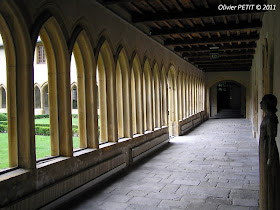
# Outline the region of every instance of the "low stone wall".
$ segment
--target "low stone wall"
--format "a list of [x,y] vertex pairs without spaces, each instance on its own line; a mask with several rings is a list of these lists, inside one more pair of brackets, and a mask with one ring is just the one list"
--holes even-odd
[[91,187],[106,178],[130,166],[135,162],[169,141],[168,127],[164,127],[144,134],[135,135],[133,139],[120,139],[118,143],[107,143],[100,145],[100,149],[85,149],[74,153],[74,157],[59,157],[43,162],[37,163],[37,168],[30,170],[16,169],[4,174],[0,175],[0,206],[4,209],[37,209],[45,206],[46,209],[51,208],[85,190]]
[[198,113],[187,118],[179,122],[179,135],[183,135],[187,133],[190,130],[200,124],[204,121],[208,119],[207,115],[205,111],[201,111],[203,112]]

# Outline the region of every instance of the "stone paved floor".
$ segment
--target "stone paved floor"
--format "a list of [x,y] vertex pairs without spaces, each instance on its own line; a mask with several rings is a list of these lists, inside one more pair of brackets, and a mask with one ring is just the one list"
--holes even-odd
[[61,208],[66,209],[106,209],[110,210],[119,209],[153,210],[162,209],[221,210],[241,210],[246,209],[253,210],[258,209],[259,179],[258,158],[258,147],[256,139],[252,138],[250,123],[244,119],[213,119],[207,121],[195,129],[187,135],[173,138],[167,146],[148,158],[139,162],[133,169],[113,179],[99,187],[88,191],[82,195],[63,205]]

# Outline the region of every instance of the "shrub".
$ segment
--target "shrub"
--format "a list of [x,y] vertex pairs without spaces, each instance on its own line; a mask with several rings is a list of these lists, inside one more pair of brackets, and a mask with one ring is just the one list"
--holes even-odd
[[36,119],[49,118],[49,115],[47,114],[44,114],[40,115],[35,115],[34,119],[35,118]]
[[72,129],[78,129],[78,125],[72,125]]
[[76,136],[75,137],[79,136],[79,132],[78,128],[72,128],[72,136]]
[[0,124],[3,125],[8,125],[8,122],[6,121],[0,121]]
[[44,127],[49,127],[51,125],[47,124],[35,124],[35,126]]
[[3,113],[0,113],[0,121],[7,121],[7,115]]
[[8,126],[6,125],[0,124],[0,133],[6,133],[8,129]]
[[36,135],[40,135],[49,136],[50,134],[50,128],[45,126],[35,126],[35,133]]

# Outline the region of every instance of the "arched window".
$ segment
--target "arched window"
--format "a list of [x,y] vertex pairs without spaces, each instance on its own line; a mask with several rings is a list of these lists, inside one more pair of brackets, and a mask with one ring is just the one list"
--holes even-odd
[[189,111],[190,113],[190,108],[189,110],[190,104],[189,89],[189,75],[187,74],[185,78],[185,82],[186,86],[185,84],[186,92],[186,117],[188,118],[190,114]]
[[161,90],[162,94],[162,124],[163,126],[167,126],[168,124],[168,101],[167,101],[168,99],[167,94],[168,92],[167,83],[166,70],[164,66],[163,65],[161,72],[161,76],[162,92]]
[[185,119],[186,117],[186,86],[185,88],[186,84],[185,75],[183,72],[182,77],[182,88],[181,86],[182,90],[182,118]]
[[[73,155],[72,146],[71,123],[71,103],[70,105],[71,90],[69,85],[70,77],[70,58],[66,41],[60,26],[54,17],[50,17],[42,26],[38,32],[38,36],[37,43],[35,43],[34,54],[34,82],[42,85],[41,95],[42,101],[42,107],[44,114],[44,118],[38,119],[35,115],[35,130],[36,134],[35,138],[36,160],[47,157],[62,155],[68,157]],[[39,49],[35,46],[43,46],[46,55],[45,64],[42,62],[36,62],[36,54]],[[40,129],[41,125],[45,129]]]
[[78,103],[77,88],[75,84],[71,91],[72,106],[72,110],[72,114],[77,114],[73,109],[78,109]]
[[[0,140],[1,144],[0,153],[0,170],[5,169],[10,167],[14,167],[18,165],[17,140],[17,128],[15,120],[11,120],[16,114],[16,88],[14,83],[16,76],[15,72],[16,65],[14,57],[15,57],[15,51],[13,40],[11,37],[11,34],[4,18],[0,15],[0,78],[0,118],[1,123],[0,126]],[[10,71],[8,76],[7,71]]]
[[176,97],[177,93],[176,89],[175,72],[175,68],[172,66],[171,66],[168,73],[168,103],[169,125],[169,135],[175,135],[176,130],[175,132],[174,128],[175,124],[174,124],[178,119],[177,110],[176,105],[177,107],[177,101]]
[[106,79],[105,66],[104,61],[101,55],[99,55],[97,60],[97,64],[96,81],[98,89],[98,107],[99,107],[98,111],[98,115],[99,139],[100,143],[103,143],[108,141],[107,119],[107,108],[106,93],[107,95],[106,88]]
[[0,170],[4,169],[9,167],[9,160],[8,141],[8,122],[6,106],[6,91],[4,87],[5,86],[7,85],[6,68],[6,58],[4,45],[1,34],[1,30],[0,33],[0,76],[1,74],[0,81],[0,141],[1,145],[0,152]]
[[127,56],[124,49],[122,49],[119,54],[118,57],[116,69],[116,81],[117,103],[117,107],[118,129],[118,138],[128,137],[130,138],[132,137],[131,108],[129,101],[130,103],[131,92],[129,74],[129,65],[128,61]]
[[40,109],[41,107],[41,95],[39,87],[36,85],[34,88],[34,103],[35,109]]
[[146,58],[145,64],[144,62],[143,88],[143,95],[144,121],[144,130],[148,130],[150,131],[154,130],[153,113],[153,102],[152,98],[153,98],[152,82],[151,67],[149,62]]
[[48,88],[48,84],[47,83],[44,87],[43,85],[42,92],[42,100],[43,102],[44,114],[49,114],[49,95],[48,91],[49,92]]
[[154,94],[154,111],[153,109],[154,115],[154,127],[156,128],[160,128],[162,123],[161,120],[161,101],[161,97],[160,78],[159,69],[157,64],[155,64],[153,70],[153,78],[154,88],[153,86]]
[[[96,69],[96,65],[92,48],[87,34],[84,30],[80,31],[80,26],[76,27],[79,31],[78,36],[73,38],[74,43],[70,66],[70,83],[72,84],[71,88],[72,102],[72,125],[73,145],[73,149],[84,148],[93,148],[97,149],[99,147],[98,132],[98,124],[97,113],[98,97],[96,87],[96,72],[92,69]],[[75,31],[72,33],[75,34]]]
[[189,113],[191,117],[194,113],[194,90],[193,81],[193,77],[191,74],[189,77],[189,98],[190,104],[189,106],[190,111]]
[[177,85],[178,83],[177,90],[178,106],[178,120],[182,120],[183,119],[182,116],[182,74],[180,71],[177,78]]
[[0,91],[1,97],[0,101],[1,99],[1,107],[2,109],[6,109],[6,91],[4,87],[1,87],[0,89],[1,93]]
[[81,52],[78,46],[77,42],[75,42],[73,52],[71,56],[70,70],[70,74],[71,94],[71,106],[72,126],[73,146],[73,150],[81,148],[87,148],[86,131],[86,113],[85,90],[85,73],[83,61]]
[[136,83],[135,85],[136,81],[133,67],[132,69],[131,74],[131,92],[132,108],[132,128],[133,134],[137,134],[137,123],[136,106]]
[[111,142],[115,142],[118,140],[117,131],[117,112],[115,104],[116,104],[116,89],[114,85],[115,83],[113,74],[114,72],[114,61],[113,56],[111,50],[107,41],[105,41],[102,45],[98,54],[96,78],[97,80],[99,99],[99,119],[100,119],[99,123],[100,127],[100,143]]
[[143,108],[143,104],[142,81],[142,74],[140,62],[139,58],[136,54],[133,60],[131,74],[131,88],[132,108],[132,122],[133,134],[143,134],[144,132],[144,124],[143,115],[144,117]]

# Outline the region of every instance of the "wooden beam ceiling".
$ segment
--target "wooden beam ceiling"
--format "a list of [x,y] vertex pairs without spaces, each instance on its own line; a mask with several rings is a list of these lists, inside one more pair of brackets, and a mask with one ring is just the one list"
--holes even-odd
[[[252,43],[248,44],[240,44],[226,45],[220,46],[214,51],[228,51],[235,50],[250,49],[254,49],[256,48],[256,44],[255,43]],[[196,52],[208,52],[213,51],[208,47],[203,46],[199,46],[197,47],[190,48],[188,47],[175,47],[174,50],[176,52]]]
[[[251,67],[253,56],[255,54],[256,42],[259,38],[259,30],[262,26],[262,18],[265,11],[259,10],[219,10],[217,5],[236,5],[241,4],[238,0],[168,0],[98,0],[109,9],[111,9],[117,14],[121,15],[124,9],[130,16],[129,22],[141,30],[149,36],[158,41],[167,48],[205,72],[228,71],[249,71]],[[265,4],[267,0],[243,0],[242,4]]]
[[207,53],[192,54],[184,53],[181,55],[185,58],[192,58],[209,57],[210,59],[210,54],[213,53],[217,54],[218,57],[224,57],[237,56],[246,55],[244,56],[249,55],[254,55],[255,51],[256,50],[245,50],[241,51],[227,52],[220,52],[214,51]]
[[176,34],[189,34],[200,33],[217,32],[236,31],[241,30],[258,29],[262,27],[262,25],[260,21],[249,23],[247,21],[242,23],[236,24],[228,24],[226,25],[222,24],[218,24],[204,27],[198,26],[194,28],[184,28],[162,29],[163,30],[157,29],[152,29],[150,33],[151,36],[173,35]]
[[259,39],[259,35],[257,34],[253,34],[251,35],[239,35],[241,36],[235,35],[230,36],[232,37],[225,36],[219,37],[215,37],[199,39],[187,39],[183,40],[177,39],[173,40],[171,39],[167,39],[164,43],[165,46],[172,46],[179,45],[183,46],[190,45],[196,45],[215,44],[225,43],[240,42],[248,42],[255,41]]
[[201,9],[203,10],[186,10],[182,12],[173,13],[169,13],[153,14],[141,16],[136,16],[132,17],[132,22],[135,23],[146,23],[160,21],[183,20],[191,19],[206,18],[211,18],[227,16],[233,16],[247,14],[263,13],[263,11],[261,10],[235,10],[231,11],[223,10],[205,9]]

